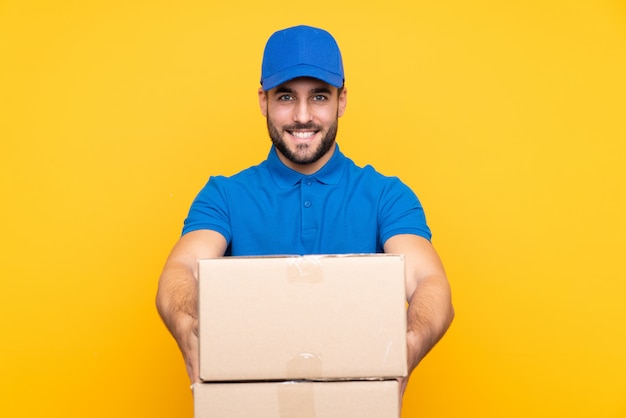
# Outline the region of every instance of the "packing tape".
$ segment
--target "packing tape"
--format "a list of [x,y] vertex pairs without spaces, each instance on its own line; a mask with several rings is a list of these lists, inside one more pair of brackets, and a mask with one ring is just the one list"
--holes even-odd
[[287,267],[287,279],[288,283],[319,283],[323,282],[323,272],[320,257],[312,256],[305,256],[303,257],[294,257],[289,259]]
[[285,382],[277,385],[277,394],[279,406],[279,414],[280,418],[316,418],[314,387],[313,383],[309,382]]
[[305,378],[317,378],[321,376],[322,366],[322,360],[320,355],[311,353],[300,353],[286,362],[286,370],[288,378],[304,379]]

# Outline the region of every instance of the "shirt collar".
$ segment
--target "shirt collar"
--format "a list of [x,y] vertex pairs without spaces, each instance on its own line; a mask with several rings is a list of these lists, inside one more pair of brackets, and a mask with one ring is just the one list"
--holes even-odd
[[336,184],[340,181],[347,159],[340,150],[338,144],[336,144],[334,152],[330,160],[318,171],[310,175],[306,175],[298,172],[288,167],[279,159],[275,146],[272,145],[267,160],[269,172],[276,183],[282,189],[290,187],[298,183],[304,178],[313,178],[324,184]]

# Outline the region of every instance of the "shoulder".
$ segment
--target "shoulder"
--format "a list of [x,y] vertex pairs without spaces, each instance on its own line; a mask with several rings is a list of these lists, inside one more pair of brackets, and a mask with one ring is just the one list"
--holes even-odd
[[263,173],[267,172],[267,167],[266,160],[256,165],[251,166],[240,171],[234,174],[227,176],[221,176],[221,178],[225,180],[222,181],[239,181],[243,179],[247,179],[251,177],[256,177],[263,174]]
[[382,182],[386,182],[390,183],[399,181],[398,177],[390,176],[386,175],[377,170],[374,166],[370,164],[360,165],[356,164],[352,159],[342,154],[342,162],[350,174],[355,175]]
[[248,184],[251,182],[256,183],[264,181],[265,177],[267,177],[267,169],[264,162],[257,165],[246,168],[234,174],[228,175],[214,175],[209,178],[209,183],[219,188],[224,188],[235,187],[241,184]]
[[393,176],[385,175],[369,164],[362,167],[358,166],[351,161],[348,165],[348,170],[350,181],[360,182],[369,187],[378,190],[382,193],[390,192],[407,193],[412,193],[411,189],[397,176]]

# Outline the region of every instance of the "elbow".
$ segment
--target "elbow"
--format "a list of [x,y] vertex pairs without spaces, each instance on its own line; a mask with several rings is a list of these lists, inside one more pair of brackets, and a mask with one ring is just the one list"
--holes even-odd
[[455,308],[454,307],[452,303],[451,302],[449,306],[448,321],[448,326],[452,323],[456,314]]
[[168,310],[168,306],[167,297],[166,297],[162,287],[162,283],[160,283],[156,293],[155,300],[155,307],[161,318],[165,318],[166,314]]
[[450,326],[453,321],[456,314],[456,313],[453,302],[452,303],[452,298],[450,286],[448,284],[448,302],[447,323],[448,327]]

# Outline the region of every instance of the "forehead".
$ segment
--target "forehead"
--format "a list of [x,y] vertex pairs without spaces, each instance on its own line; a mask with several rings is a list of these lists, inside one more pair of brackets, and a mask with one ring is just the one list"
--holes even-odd
[[314,92],[333,92],[337,90],[337,88],[319,79],[308,77],[300,77],[288,81],[274,88],[269,92],[297,92],[301,93]]

